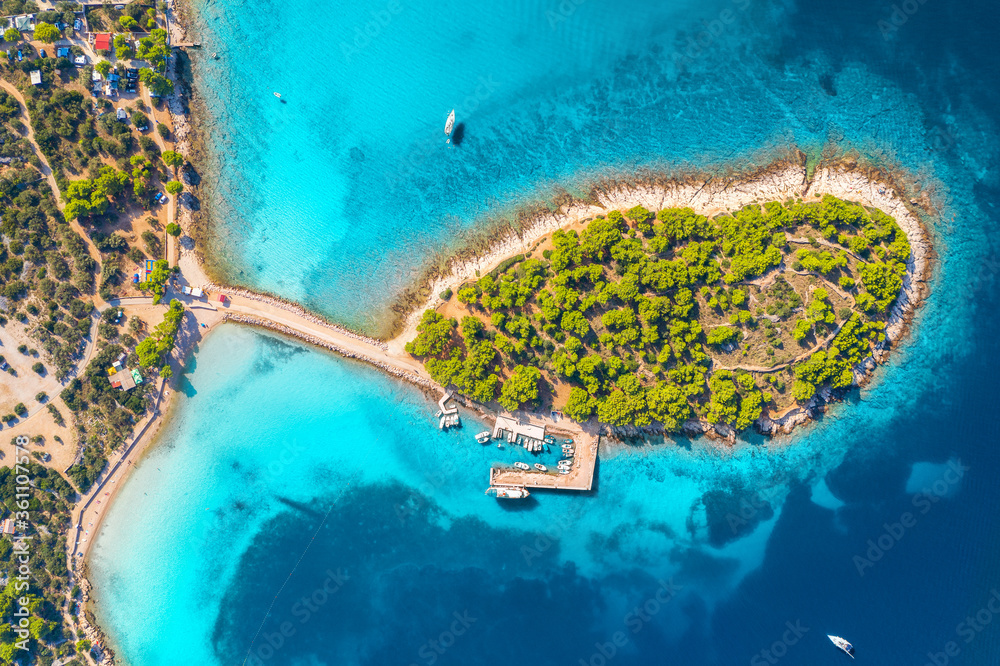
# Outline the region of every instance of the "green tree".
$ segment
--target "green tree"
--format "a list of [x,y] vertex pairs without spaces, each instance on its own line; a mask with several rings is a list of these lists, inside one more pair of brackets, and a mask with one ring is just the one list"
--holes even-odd
[[665,429],[672,432],[678,431],[685,421],[691,417],[693,413],[688,401],[687,395],[683,389],[675,384],[664,382],[660,382],[646,392],[646,400],[651,417],[663,424]]
[[428,309],[424,313],[417,327],[418,334],[416,338],[405,345],[405,349],[408,353],[418,356],[436,356],[440,354],[451,339],[452,332],[457,323],[454,319],[446,318],[432,309]]
[[147,86],[152,93],[161,96],[165,96],[171,94],[174,89],[174,82],[148,67],[140,70],[140,81]]
[[589,322],[581,313],[574,310],[571,310],[564,313],[561,319],[560,325],[563,331],[568,333],[572,333],[580,337],[585,337],[590,330]]
[[130,16],[124,15],[119,18],[118,22],[122,28],[127,31],[135,31],[138,27],[138,23],[135,18]]
[[168,150],[161,153],[161,158],[166,165],[172,167],[177,167],[183,164],[184,158],[181,154],[174,151]]
[[168,193],[172,195],[177,195],[184,190],[183,184],[178,181],[170,181],[166,184],[165,188]]
[[631,394],[621,389],[615,390],[598,405],[597,411],[598,419],[602,422],[614,426],[624,426],[631,425],[642,426],[649,425],[651,421],[644,396],[641,392]]
[[498,402],[501,406],[510,411],[515,411],[523,404],[537,399],[539,390],[540,370],[536,367],[519,365],[513,370],[508,378],[503,384]]
[[14,43],[21,40],[22,35],[20,31],[13,27],[6,29],[3,36],[5,41]]
[[593,415],[597,402],[585,389],[578,387],[571,388],[571,390],[566,404],[563,411],[573,420],[579,422],[585,422]]
[[812,384],[803,380],[796,380],[793,384],[791,391],[792,396],[798,401],[806,401],[812,398],[817,388]]
[[178,224],[174,223],[170,223],[166,225],[165,232],[175,237],[179,237],[181,234],[181,228]]
[[53,43],[62,37],[62,34],[56,26],[52,24],[44,22],[37,22],[34,32],[34,40],[41,41],[48,43]]
[[710,330],[706,337],[708,345],[722,345],[736,341],[740,336],[739,330],[728,326],[719,326]]
[[102,77],[107,78],[110,72],[111,68],[111,63],[106,60],[101,60],[95,64],[94,68]]

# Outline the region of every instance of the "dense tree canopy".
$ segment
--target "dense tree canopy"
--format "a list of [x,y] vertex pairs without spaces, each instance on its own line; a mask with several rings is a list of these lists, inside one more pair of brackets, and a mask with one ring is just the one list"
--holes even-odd
[[[844,387],[853,383],[852,369],[884,336],[883,316],[898,294],[910,249],[905,236],[890,216],[827,196],[820,202],[753,205],[711,219],[686,208],[652,212],[640,206],[593,218],[582,230],[556,230],[541,251],[518,256],[456,290],[464,314],[461,323],[432,310],[425,312],[407,351],[422,358],[433,379],[482,402],[495,400],[507,410],[531,407],[556,392],[541,389],[568,383],[559,407],[573,420],[597,419],[612,426],[661,424],[672,432],[694,417],[740,429],[749,427],[774,400],[772,390],[793,399],[809,400],[821,386]],[[791,344],[814,345],[838,326],[842,326],[833,341],[782,373],[756,375],[760,368],[740,369],[739,353],[750,333],[777,341],[782,330]],[[793,270],[771,277],[766,291],[747,285],[784,262]],[[719,369],[713,357],[721,353],[737,358],[735,371]],[[786,277],[816,285],[799,294]],[[856,312],[842,306],[853,298]],[[849,294],[834,297],[838,287]]]

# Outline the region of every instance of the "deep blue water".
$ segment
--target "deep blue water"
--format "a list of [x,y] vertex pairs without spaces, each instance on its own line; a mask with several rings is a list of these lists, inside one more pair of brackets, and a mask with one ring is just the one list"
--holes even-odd
[[[585,496],[539,494],[522,506],[484,498],[488,463],[507,453],[473,443],[474,424],[457,434],[440,434],[430,417],[435,407],[417,392],[364,367],[267,335],[228,325],[207,339],[185,378],[187,393],[160,446],[140,465],[106,523],[91,562],[101,617],[124,658],[135,664],[240,664],[391,664],[844,664],[824,634],[844,635],[856,645],[859,663],[923,665],[954,642],[949,664],[995,664],[1000,658],[1000,624],[989,609],[968,623],[1000,587],[997,470],[997,179],[1000,59],[993,48],[999,10],[986,2],[901,4],[894,31],[892,3],[721,2],[604,4],[597,2],[402,3],[368,46],[346,56],[340,46],[387,4],[316,5],[218,0],[196,4],[202,38],[221,59],[196,62],[198,88],[214,118],[208,134],[220,250],[235,278],[301,301],[351,325],[379,330],[388,305],[413,273],[487,216],[522,201],[635,168],[718,170],[751,166],[792,145],[816,153],[829,141],[875,162],[901,167],[931,193],[941,215],[929,221],[939,255],[930,296],[907,341],[870,387],[794,436],[721,454],[697,442],[671,442],[607,452],[600,461],[598,490]],[[440,128],[447,110],[474,95],[483,78],[498,85],[458,116],[467,125],[461,146],[444,147]],[[321,26],[318,43],[301,39],[307,25]]]

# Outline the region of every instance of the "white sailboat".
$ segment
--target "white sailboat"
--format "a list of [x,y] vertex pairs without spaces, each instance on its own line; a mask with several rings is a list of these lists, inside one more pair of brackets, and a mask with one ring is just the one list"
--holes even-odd
[[448,144],[451,141],[450,136],[452,132],[454,126],[455,118],[455,111],[456,110],[452,109],[448,116],[444,130],[445,135],[449,137],[447,140]]
[[847,654],[853,659],[854,657],[854,649],[851,643],[845,639],[837,636],[829,635],[827,636],[831,641],[836,646]]

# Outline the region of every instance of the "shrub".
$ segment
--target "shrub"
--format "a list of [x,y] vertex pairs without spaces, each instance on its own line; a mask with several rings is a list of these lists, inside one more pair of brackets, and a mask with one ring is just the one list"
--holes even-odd
[[[179,225],[175,223],[169,223],[166,227],[166,233],[178,238],[181,234],[181,229]],[[449,294],[450,297],[450,291]]]
[[14,413],[19,417],[24,417],[28,412],[26,406],[22,403],[17,403],[14,408]]
[[170,181],[166,184],[165,188],[168,193],[172,195],[176,195],[182,192],[184,188],[182,183],[178,181]]
[[40,362],[36,362],[32,366],[33,371],[40,375],[45,375],[45,366]]

